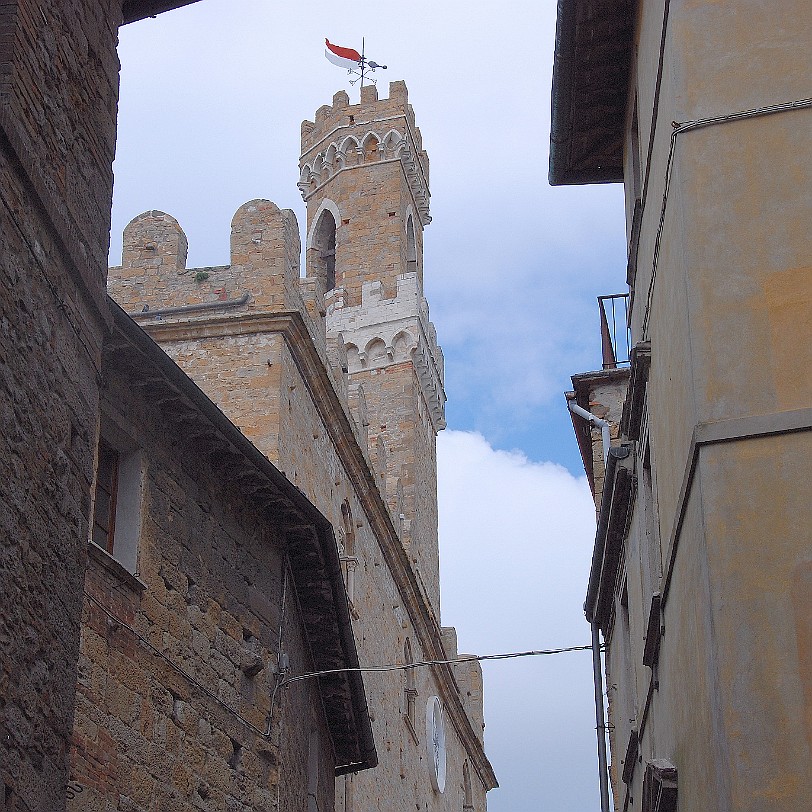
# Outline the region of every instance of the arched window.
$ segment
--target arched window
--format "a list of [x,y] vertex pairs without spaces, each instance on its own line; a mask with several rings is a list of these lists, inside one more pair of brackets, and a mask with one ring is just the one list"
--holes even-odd
[[378,140],[374,135],[370,135],[364,143],[364,162],[371,162],[379,160],[379,144]]
[[406,272],[411,273],[417,271],[417,255],[415,234],[413,216],[409,215],[406,226]]
[[344,500],[341,506],[342,521],[343,551],[341,558],[342,567],[344,574],[347,595],[351,612],[356,619],[358,615],[355,607],[355,577],[358,561],[356,554],[355,529],[351,509],[348,501]]
[[[404,717],[406,722],[413,736],[417,741],[417,730],[415,720],[417,694],[415,668],[406,668],[404,671],[404,706],[405,704]],[[414,663],[411,644],[407,637],[404,644],[404,665],[408,665]]]
[[473,809],[473,797],[471,780],[469,762],[466,760],[463,765],[463,812],[467,812]]
[[326,291],[334,289],[336,285],[336,223],[332,213],[326,209],[320,215],[314,234],[313,246],[315,250],[315,275],[323,280]]

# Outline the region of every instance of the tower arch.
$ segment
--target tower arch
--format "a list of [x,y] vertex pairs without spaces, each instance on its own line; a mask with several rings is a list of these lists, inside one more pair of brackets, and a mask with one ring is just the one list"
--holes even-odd
[[380,158],[380,140],[374,132],[370,132],[365,136],[362,147],[363,151],[363,160],[365,163],[378,161]]
[[409,213],[406,220],[406,273],[416,273],[418,269],[417,254],[417,248],[413,214]]
[[306,246],[307,254],[307,276],[321,279],[325,292],[336,288],[336,259],[337,241],[336,234],[338,225],[341,221],[339,208],[332,200],[324,199],[319,207],[308,234]]

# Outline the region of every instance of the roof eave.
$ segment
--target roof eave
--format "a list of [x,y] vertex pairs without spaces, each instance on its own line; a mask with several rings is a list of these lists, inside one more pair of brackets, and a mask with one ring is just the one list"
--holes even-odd
[[[338,552],[331,524],[299,489],[276,468],[163,350],[113,299],[108,297],[115,325],[120,335],[151,364],[153,371],[184,397],[213,428],[254,469],[271,483],[303,518],[308,528],[298,527],[305,535],[305,543],[316,556],[310,556],[311,561],[320,561],[334,615],[337,650],[341,652],[342,667],[348,670],[332,679],[342,684],[330,686],[330,677],[319,677],[321,692],[345,693],[344,710],[333,715],[329,711],[330,702],[325,702],[329,728],[335,744],[343,740],[347,752],[336,754],[346,762],[337,766],[336,773],[367,769],[377,766],[378,760],[363,680],[360,671],[357,651]],[[307,617],[308,582],[312,575],[305,560],[297,567],[297,556],[288,550],[301,610]],[[318,631],[323,631],[324,623],[309,617],[305,624],[310,638]],[[319,651],[314,651],[317,670],[335,668],[335,664],[318,662]],[[353,735],[346,730],[347,718],[355,728]]]
[[[625,97],[632,38],[630,15],[633,0],[622,0],[609,4],[595,0],[558,0],[552,91],[549,181],[552,186],[623,182],[623,161],[622,148],[625,112]],[[581,69],[587,63],[600,66],[605,62],[610,70],[596,72],[605,77],[606,86],[596,93],[593,85],[585,86]],[[580,123],[587,120],[599,123],[594,132],[582,133]],[[579,156],[574,148],[576,138],[589,142],[585,151],[582,142]],[[612,46],[607,55],[606,41],[611,40]]]

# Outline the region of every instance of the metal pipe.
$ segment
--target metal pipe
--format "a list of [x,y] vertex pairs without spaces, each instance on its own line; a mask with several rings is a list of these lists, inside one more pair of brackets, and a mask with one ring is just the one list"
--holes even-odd
[[[608,765],[606,746],[606,728],[603,698],[603,689],[602,666],[600,654],[600,639],[599,624],[592,618],[591,623],[593,671],[598,759],[599,767],[599,779],[601,803],[601,812],[609,812]],[[570,411],[586,420],[589,424],[600,428],[601,432],[604,460],[604,466],[608,468],[610,441],[610,431],[609,422],[599,418],[577,404],[574,399],[568,401],[568,407]]]
[[610,444],[610,426],[609,422],[599,418],[580,406],[573,399],[567,401],[569,410],[586,420],[593,426],[600,428],[601,432],[604,462],[606,466]]
[[591,625],[592,640],[593,677],[594,685],[596,724],[598,758],[599,766],[599,776],[601,803],[601,812],[609,812],[608,765],[606,746],[606,729],[603,696],[602,666],[601,661],[599,627],[594,621]]

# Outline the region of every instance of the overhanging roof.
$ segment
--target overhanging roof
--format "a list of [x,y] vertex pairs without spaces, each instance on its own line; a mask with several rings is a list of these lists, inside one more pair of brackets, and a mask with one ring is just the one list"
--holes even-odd
[[623,141],[633,23],[634,0],[558,0],[558,9],[553,74],[549,181],[551,185],[619,182],[623,180]]
[[124,0],[123,5],[123,24],[129,23],[157,15],[157,14],[197,2],[197,0]]
[[378,760],[352,626],[337,546],[330,523],[295,485],[260,452],[141,327],[140,327],[109,297],[115,328],[104,347],[105,368],[127,375],[132,385],[147,382],[157,401],[164,404],[163,415],[171,414],[176,418],[179,437],[185,432],[214,452],[209,459],[226,469],[223,474],[243,488],[253,504],[266,511],[285,542],[302,619],[316,672],[349,668],[317,678],[337,761],[336,774],[355,772],[377,766]]

